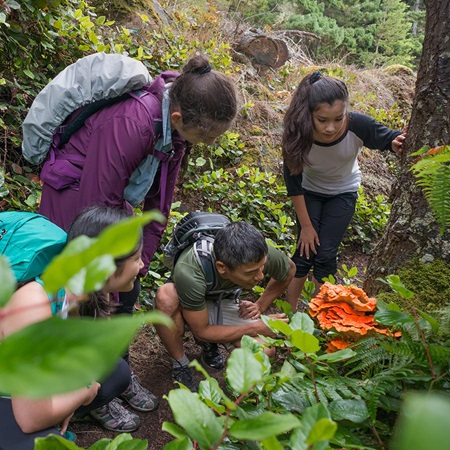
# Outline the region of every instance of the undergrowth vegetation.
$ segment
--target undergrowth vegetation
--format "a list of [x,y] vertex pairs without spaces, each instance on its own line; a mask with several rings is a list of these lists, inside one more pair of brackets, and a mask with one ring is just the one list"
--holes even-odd
[[[279,301],[278,306],[290,315],[290,324],[265,319],[279,337],[267,341],[278,349],[278,359],[270,361],[255,340],[244,338],[242,347],[231,354],[226,372],[228,390],[223,392],[216,380],[206,375],[197,395],[182,389],[171,391],[168,396],[177,425],[164,423],[164,429],[176,438],[166,449],[264,449],[387,448],[406,392],[415,390],[447,393],[450,386],[448,361],[450,357],[449,334],[450,311],[441,293],[449,284],[448,266],[419,264],[385,280],[395,293],[379,302],[375,320],[395,332],[401,332],[401,337],[375,335],[358,338],[349,348],[333,353],[324,352],[328,341],[340,333],[335,330],[322,330],[308,314],[290,311],[287,303]],[[95,51],[124,52],[144,62],[153,76],[165,68],[178,69],[196,50],[208,54],[216,68],[233,76],[241,92],[242,108],[234,130],[225,134],[212,146],[194,148],[185,174],[179,184],[177,197],[162,244],[167,242],[175,224],[188,210],[197,209],[223,213],[233,220],[245,220],[255,225],[273,245],[291,254],[296,244],[294,209],[287,198],[280,168],[280,141],[283,113],[290,94],[302,76],[317,67],[300,67],[290,62],[278,71],[258,77],[255,68],[232,60],[230,21],[212,2],[185,10],[172,11],[169,26],[156,15],[137,13],[133,26],[118,24],[99,14],[85,1],[55,0],[44,5],[36,1],[5,1],[0,8],[1,66],[0,83],[0,126],[2,130],[2,168],[0,172],[0,209],[37,210],[41,189],[37,175],[39,168],[26,165],[20,157],[21,123],[34,97],[58,72],[78,58]],[[409,110],[395,101],[380,102],[380,92],[359,88],[364,77],[356,70],[325,63],[323,70],[346,81],[350,86],[352,106],[393,128],[404,127]],[[386,196],[361,188],[354,218],[343,245],[358,245],[368,253],[381,234],[389,216],[390,206]],[[169,274],[157,252],[144,281],[142,302],[150,308],[156,290]],[[436,270],[442,285],[432,287],[419,282],[416,274]],[[355,282],[356,269],[344,267],[340,274],[345,283]],[[141,444],[124,437],[119,448],[147,448]],[[313,286],[307,283],[304,293],[305,303],[310,300]],[[395,443],[395,449],[406,449],[400,436]],[[419,398],[410,408],[425,405]],[[53,448],[68,448],[58,441]],[[106,443],[95,448],[108,448]]]

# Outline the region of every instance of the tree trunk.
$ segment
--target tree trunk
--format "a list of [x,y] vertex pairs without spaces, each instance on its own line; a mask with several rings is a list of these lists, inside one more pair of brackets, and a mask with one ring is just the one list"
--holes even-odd
[[242,34],[235,48],[236,51],[243,53],[251,59],[252,63],[261,66],[276,68],[281,67],[289,58],[289,52],[286,44],[283,40],[271,37],[261,32],[254,30],[249,30]]
[[450,262],[450,229],[442,236],[439,232],[439,227],[429,206],[409,169],[414,161],[410,154],[424,146],[434,147],[450,143],[450,0],[428,0],[426,4],[426,21],[424,45],[418,73],[410,123],[401,161],[401,171],[393,192],[393,201],[390,218],[385,233],[376,248],[368,268],[364,288],[373,296],[382,286],[375,278],[393,274],[413,260],[417,259],[423,262],[430,262],[436,259],[443,259]]

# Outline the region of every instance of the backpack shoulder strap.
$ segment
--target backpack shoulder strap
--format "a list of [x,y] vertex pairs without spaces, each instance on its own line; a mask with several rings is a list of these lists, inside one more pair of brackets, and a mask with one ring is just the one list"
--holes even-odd
[[217,286],[218,282],[214,265],[215,259],[213,256],[212,249],[214,240],[213,236],[206,235],[202,235],[193,245],[194,253],[204,273],[206,281],[207,287],[207,293],[215,290]]

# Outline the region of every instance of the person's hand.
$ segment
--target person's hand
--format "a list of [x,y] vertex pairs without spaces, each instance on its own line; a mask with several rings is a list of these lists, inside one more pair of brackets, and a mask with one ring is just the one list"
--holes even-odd
[[262,312],[258,303],[256,303],[249,301],[241,301],[240,305],[239,306],[239,317],[243,319],[258,319],[260,316]]
[[275,320],[281,320],[284,322],[289,322],[289,318],[287,317],[285,313],[273,313],[275,314],[270,314],[266,316],[269,318]]
[[89,405],[94,399],[96,396],[101,386],[100,384],[95,381],[94,381],[87,387],[86,398],[86,399],[84,403],[81,404],[84,406]]
[[317,254],[316,246],[320,246],[319,238],[313,226],[306,227],[302,227],[299,239],[297,245],[301,257],[304,253],[308,260],[310,257],[310,252]]
[[67,430],[70,420],[72,417],[74,413],[73,411],[72,413],[61,422],[61,426],[60,433],[62,435],[64,435]]
[[393,150],[396,154],[400,156],[402,154],[402,150],[403,142],[406,138],[406,131],[399,135],[392,141],[391,146]]

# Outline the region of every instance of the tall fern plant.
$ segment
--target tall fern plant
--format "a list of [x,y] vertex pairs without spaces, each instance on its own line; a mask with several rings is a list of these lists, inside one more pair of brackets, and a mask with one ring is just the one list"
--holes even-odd
[[446,145],[430,149],[428,147],[424,147],[412,155],[415,156],[420,155],[420,157],[413,165],[411,169],[418,181],[418,185],[423,188],[424,194],[430,205],[440,226],[440,231],[442,235],[448,227],[450,229],[450,146]]

